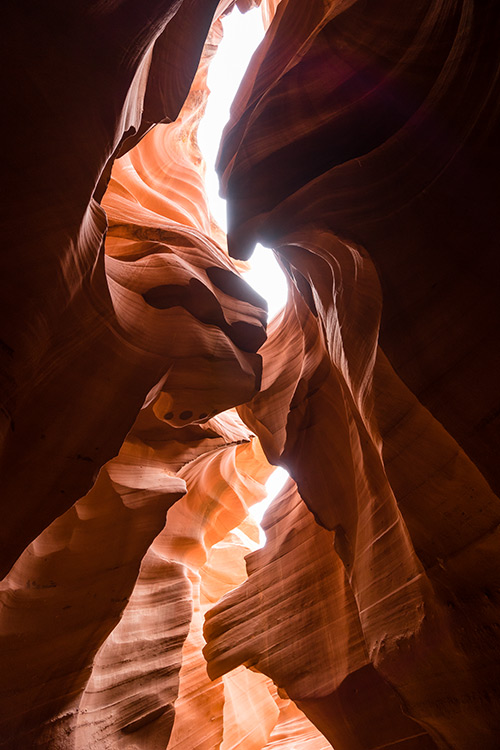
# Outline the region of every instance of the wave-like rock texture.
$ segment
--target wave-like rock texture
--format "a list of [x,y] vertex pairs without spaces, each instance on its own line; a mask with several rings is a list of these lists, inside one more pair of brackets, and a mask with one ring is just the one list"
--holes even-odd
[[[34,747],[130,747],[131,740],[144,747],[165,748],[172,728],[183,642],[189,632],[193,602],[188,568],[181,553],[188,538],[198,557],[247,515],[247,505],[263,497],[261,482],[271,471],[255,440],[234,413],[215,416],[252,396],[260,386],[261,358],[255,353],[265,338],[265,303],[237,275],[235,266],[210,234],[221,235],[211,222],[203,191],[203,165],[193,137],[206,95],[206,68],[216,45],[208,44],[191,94],[177,123],[154,132],[117,163],[104,200],[107,216],[93,197],[105,188],[110,156],[131,146],[154,122],[175,118],[186,96],[216,4],[191,2],[132,11],[119,4],[66,11],[57,22],[54,35],[68,33],[64,46],[75,55],[37,91],[47,76],[43,66],[54,66],[58,48],[35,69],[28,54],[20,66],[43,101],[39,116],[67,131],[61,142],[55,130],[25,174],[28,184],[34,170],[57,186],[57,194],[32,179],[34,217],[20,224],[12,254],[2,258],[6,264],[4,304],[16,303],[2,321],[19,337],[16,352],[6,342],[5,411],[9,416],[2,453],[2,569],[0,625],[0,745],[6,749]],[[151,544],[165,527],[167,509],[187,491],[188,513],[172,520],[162,543],[171,553],[168,559]],[[77,62],[90,75],[85,89],[79,90],[78,77],[62,98],[54,98]],[[114,66],[119,87],[99,64],[99,43]],[[47,18],[33,12],[30,24],[42,26],[37,44],[46,45]],[[89,110],[79,121],[69,103],[79,97]],[[89,90],[95,65],[103,77],[102,92]],[[86,194],[80,170],[95,170]],[[80,194],[81,216],[76,209],[70,182]],[[83,57],[87,33],[96,37]],[[65,104],[76,118],[66,124]],[[94,161],[80,158],[92,147]],[[72,35],[80,33],[80,44],[71,46]],[[107,110],[121,117],[108,123]],[[38,258],[30,270],[27,253]],[[135,66],[130,86],[125,74]],[[220,20],[212,35],[220,39]],[[153,174],[153,164],[167,164]]]
[[[205,630],[208,642],[205,652],[210,675],[216,677],[244,662],[267,674],[280,686],[285,686],[288,694],[320,728],[334,747],[367,747],[403,744],[418,738],[421,748],[434,748],[435,744],[423,729],[403,713],[396,693],[389,688],[370,663],[354,597],[346,580],[346,571],[334,547],[335,535],[317,524],[301,499],[294,484],[290,483],[268,512],[263,522],[267,537],[266,548],[253,552],[247,559],[249,579],[208,612]],[[286,636],[290,631],[296,635],[293,640]]]
[[[199,425],[177,429],[155,416],[153,406],[142,412],[117,457],[104,466],[93,489],[46,529],[22,555],[1,585],[0,650],[2,656],[0,746],[5,748],[56,747],[66,738],[66,747],[76,749],[130,747],[131,736],[138,747],[166,748],[174,720],[181,662],[189,671],[189,658],[182,656],[184,640],[193,629],[201,635],[202,620],[194,589],[211,547],[225,538],[230,529],[245,523],[249,505],[266,496],[262,483],[272,471],[257,441],[232,411]],[[202,685],[212,695],[200,644],[196,641],[194,655],[198,665],[195,695],[208,703]],[[246,576],[241,552],[236,577],[229,585],[238,585]],[[217,703],[209,700],[209,711],[217,714]],[[183,733],[183,747],[189,747],[189,733]],[[207,725],[201,725],[203,739],[207,737]],[[192,723],[190,708],[183,721]],[[248,527],[256,545],[256,530]],[[219,563],[223,570],[231,556]]]
[[[262,48],[233,106],[233,116],[221,148],[220,167],[229,205],[229,246],[236,257],[245,257],[257,238],[276,248],[294,230],[319,223],[337,236],[364,247],[377,269],[384,297],[380,340],[396,371],[474,460],[494,488],[498,491],[498,427],[496,374],[498,367],[498,348],[490,345],[498,331],[497,254],[492,238],[498,235],[497,112],[491,105],[498,95],[496,39],[500,21],[492,3],[444,3],[439,0],[420,0],[404,15],[394,0],[367,4],[357,1],[300,3],[289,0],[282,2]],[[482,248],[472,262],[471,247]]]
[[[225,361],[238,394],[217,397],[217,410],[246,400],[259,382],[258,358],[234,351],[244,339],[247,352],[256,347],[248,341],[256,321],[247,307],[240,321],[234,302],[227,321],[213,284],[205,274],[213,266],[225,281],[228,264],[208,251],[205,261],[194,259],[208,248],[205,239],[185,239],[193,249],[190,259],[176,261],[168,240],[156,244],[156,264],[165,268],[150,281],[136,287],[132,277],[143,277],[145,265],[155,263],[150,242],[132,259],[112,260],[105,271],[103,242],[108,220],[95,198],[101,195],[111,157],[126,147],[126,135],[140,134],[156,122],[174,120],[186,98],[217,3],[194,0],[182,3],[149,1],[136,8],[124,0],[115,3],[53,4],[42,10],[25,3],[6,9],[6,44],[2,46],[5,107],[10,113],[4,143],[9,144],[5,180],[8,189],[2,203],[2,224],[5,228],[0,274],[3,286],[1,314],[2,430],[1,480],[2,524],[0,533],[1,571],[4,576],[24,548],[53,520],[89,490],[100,467],[117,453],[148,393],[178,360],[189,357],[189,346],[170,355],[171,326],[190,324],[194,351],[204,358],[193,331],[211,329],[210,360]],[[145,317],[137,331],[127,320],[143,311]],[[190,263],[203,267],[202,280]],[[130,203],[137,205],[142,198],[130,195]],[[197,413],[213,411],[210,402]],[[170,312],[185,303],[184,313]],[[161,219],[179,220],[163,212]],[[184,243],[177,235],[172,245]]]
[[[398,0],[263,0],[261,10],[267,31],[237,95],[218,159],[230,225],[227,241],[209,213],[195,131],[206,104],[208,67],[222,35],[221,17],[235,4],[244,11],[258,2],[204,0],[117,2],[12,4],[4,10],[5,40],[2,50],[6,192],[2,205],[0,352],[2,399],[1,421],[0,748],[7,750],[291,750],[474,750],[500,747],[498,416],[498,218],[498,40],[500,14],[494,2],[418,0],[403,10]],[[287,306],[266,330],[266,304],[237,274],[257,240],[274,249],[291,287]],[[287,467],[291,477],[264,517],[265,547],[248,508],[262,499],[273,464]]]
[[[344,643],[324,682],[306,668],[286,674],[289,658],[279,655],[283,634],[263,644],[270,627],[264,607],[255,610],[253,623],[238,619],[238,606],[245,597],[260,596],[273,579],[271,560],[250,567],[249,582],[210,612],[207,627],[210,673],[220,674],[239,663],[256,663],[296,700],[337,748],[408,747],[496,748],[500,740],[498,707],[499,525],[498,474],[498,267],[492,238],[498,234],[498,191],[495,180],[497,124],[491,104],[498,81],[494,47],[500,16],[491,4],[418,2],[404,15],[396,2],[296,2],[283,0],[237,97],[218,159],[228,203],[230,253],[245,259],[256,241],[274,247],[294,286],[291,301],[261,350],[264,362],[261,392],[239,412],[258,434],[269,460],[287,466],[316,521],[334,534],[334,551],[344,574],[337,597],[353,608],[357,627],[345,632],[348,614],[326,627],[331,639]],[[366,665],[348,662],[358,642],[365,650]],[[362,694],[377,696],[377,723]],[[275,553],[284,571],[287,546]],[[482,247],[473,262],[470,246]],[[301,583],[304,597],[311,584]]]
[[[278,697],[274,684],[261,673],[238,666],[222,677],[208,678],[206,662],[201,652],[205,642],[202,636],[203,615],[221,598],[246,581],[247,576],[245,562],[246,556],[258,548],[258,527],[249,518],[221,541],[213,545],[194,585],[195,610],[189,635],[183,650],[183,665],[173,733],[168,750],[178,750],[189,747],[195,750],[218,748],[222,750],[260,750],[278,747],[298,747],[307,750],[327,750],[331,745],[291,700]],[[254,603],[248,598],[249,609]]]

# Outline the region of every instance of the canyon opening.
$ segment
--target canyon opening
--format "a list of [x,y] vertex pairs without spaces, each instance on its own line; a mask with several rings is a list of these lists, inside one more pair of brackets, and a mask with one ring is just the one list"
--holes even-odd
[[[5,7],[1,73],[4,109],[0,345],[1,419],[0,750],[459,750],[499,748],[499,448],[498,129],[500,8],[493,2],[418,0],[402,8],[400,0],[158,0],[38,4],[30,0]],[[219,65],[227,101],[221,104],[214,74]],[[218,126],[210,124],[211,111],[223,116]]]

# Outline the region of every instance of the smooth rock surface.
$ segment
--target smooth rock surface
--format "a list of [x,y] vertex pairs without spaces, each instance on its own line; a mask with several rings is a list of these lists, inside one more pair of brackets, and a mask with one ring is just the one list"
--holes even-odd
[[[0,429],[0,747],[6,750],[327,750],[497,750],[500,745],[499,400],[499,293],[498,6],[493,2],[418,0],[403,9],[398,0],[261,0],[266,36],[254,56],[231,110],[218,158],[223,191],[228,200],[228,238],[210,216],[196,131],[206,103],[208,66],[222,37],[221,17],[235,5],[231,0],[51,2],[42,9],[27,0],[5,8],[1,74],[4,109],[0,349],[1,420]],[[238,275],[257,240],[273,250],[290,283],[287,307],[266,327],[266,303]],[[262,500],[274,464],[288,468],[291,478],[266,512],[264,548],[248,508]],[[237,0],[243,12],[260,3]]]

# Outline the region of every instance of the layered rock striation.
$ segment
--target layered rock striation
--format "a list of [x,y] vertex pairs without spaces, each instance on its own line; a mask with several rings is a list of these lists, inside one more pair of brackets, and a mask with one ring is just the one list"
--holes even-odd
[[[228,203],[230,253],[245,258],[255,240],[273,246],[294,284],[291,305],[262,348],[264,363],[262,391],[239,412],[259,435],[269,459],[286,466],[297,483],[299,493],[321,525],[335,533],[334,548],[346,573],[344,598],[353,596],[369,664],[397,696],[405,712],[441,747],[497,746],[499,728],[490,708],[497,686],[495,634],[499,507],[495,491],[498,476],[491,432],[499,393],[490,376],[495,371],[498,294],[492,240],[499,214],[493,205],[499,195],[483,149],[494,150],[493,113],[487,104],[496,78],[497,63],[489,52],[493,31],[492,7],[419,2],[404,16],[393,3],[312,3],[306,8],[292,1],[280,4],[261,51],[241,87],[222,144],[219,163]],[[309,712],[326,731],[344,688],[363,668],[353,666],[339,673],[340,688],[330,697],[327,688],[315,682]],[[374,725],[366,738],[355,702],[341,706],[355,737],[341,737],[333,719],[331,737],[335,746],[382,746],[389,741],[382,726],[379,739]],[[209,657],[219,672],[218,628],[232,641],[232,602],[228,599],[207,626]],[[484,237],[484,254],[470,267],[470,240],[475,232]],[[434,746],[408,726],[409,737],[390,737],[390,743]],[[310,698],[307,687],[300,693],[291,678],[295,698]],[[279,420],[278,401],[287,417]],[[476,54],[479,39],[485,57]],[[384,714],[390,716],[390,692]]]
[[[494,2],[419,0],[403,10],[395,0],[266,0],[261,7],[267,31],[237,94],[219,152],[219,171],[228,206],[228,241],[209,213],[195,133],[206,103],[208,66],[222,35],[221,17],[234,6],[231,1],[118,2],[38,6],[26,2],[5,10],[4,97],[9,113],[4,141],[7,192],[3,204],[1,379],[2,384],[0,650],[0,748],[78,750],[259,750],[277,748],[368,750],[496,749],[500,745],[499,664],[498,333],[498,58],[499,14]],[[272,248],[290,283],[287,307],[266,327],[266,303],[238,275],[257,240]],[[286,467],[291,477],[264,517],[265,547],[248,512],[262,497],[274,464]]]

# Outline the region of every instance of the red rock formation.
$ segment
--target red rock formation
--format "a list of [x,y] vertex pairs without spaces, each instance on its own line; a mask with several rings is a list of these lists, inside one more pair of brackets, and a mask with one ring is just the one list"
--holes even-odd
[[[418,0],[403,11],[395,0],[266,0],[261,10],[268,30],[239,91],[220,150],[220,169],[229,204],[228,248],[207,207],[196,129],[205,104],[207,67],[221,36],[220,17],[232,2],[117,2],[36,8],[26,1],[5,10],[4,99],[8,106],[2,268],[2,503],[0,611],[0,748],[24,749],[257,750],[276,748],[323,750],[419,749],[496,750],[500,744],[498,616],[500,504],[498,498],[498,291],[493,237],[498,236],[496,124],[498,12],[492,2]],[[256,240],[273,247],[291,283],[288,305],[265,333],[265,304],[238,276],[237,258],[245,258]],[[271,471],[269,462],[286,466],[293,477],[265,515],[266,546],[257,549],[258,531],[247,515]]]
[[[5,21],[9,31],[4,52],[5,97],[13,116],[6,177],[9,190],[3,203],[8,251],[2,255],[1,277],[5,286],[2,298],[2,412],[4,416],[1,489],[4,511],[0,542],[3,575],[30,541],[89,489],[101,464],[116,454],[148,392],[170,367],[168,347],[134,341],[131,331],[122,328],[123,312],[109,293],[103,262],[103,241],[107,218],[93,196],[112,156],[120,149],[125,133],[140,132],[156,121],[175,119],[187,94],[217,2],[145,2],[139,10],[124,0],[118,3],[46,8],[42,11],[23,4],[8,9]],[[250,396],[259,369],[256,364],[242,366],[249,373]],[[210,286],[208,307],[219,308]],[[166,276],[152,283],[151,289],[167,283]],[[233,344],[229,340],[223,347],[227,359]],[[222,313],[212,312],[214,326]],[[19,211],[23,196],[28,210]]]
[[[377,693],[384,722],[363,735],[364,709],[348,696],[356,684],[358,667],[349,668],[332,695],[316,681],[313,703],[300,704],[339,749],[410,741],[386,736],[392,708],[399,702],[423,730],[406,727],[416,746],[431,746],[427,732],[440,747],[497,747],[500,729],[490,703],[498,693],[498,646],[493,623],[497,616],[499,503],[487,482],[495,486],[497,463],[484,441],[499,397],[490,375],[495,369],[498,308],[490,237],[499,212],[492,210],[492,196],[498,197],[485,156],[492,137],[492,113],[488,106],[496,71],[488,54],[493,38],[492,7],[444,7],[442,3],[421,2],[403,16],[393,3],[311,3],[281,2],[262,51],[240,90],[221,150],[220,163],[229,204],[229,249],[244,258],[256,239],[275,247],[296,286],[293,303],[263,348],[264,367],[261,393],[239,411],[260,437],[269,459],[286,465],[318,522],[335,532],[335,548],[346,574],[344,597],[352,592],[371,671],[362,675],[356,689]],[[234,632],[232,598],[217,607],[208,623],[208,654],[216,674],[223,672],[227,644],[242,638],[246,649],[229,663],[257,659],[272,677],[280,665],[265,661],[273,649],[262,651],[258,639]],[[475,230],[484,238],[484,254],[473,270],[465,258]],[[247,589],[261,591],[262,578],[252,571]],[[335,719],[336,711],[347,712],[348,733]],[[278,685],[295,687],[295,675],[281,675]],[[376,349],[380,325],[380,340],[389,361]],[[479,38],[485,57],[475,54]],[[414,392],[403,386],[390,364]]]
[[[50,247],[55,265],[62,268],[50,290],[44,287],[45,305],[32,293],[30,301],[37,322],[29,337],[23,334],[14,371],[19,381],[7,408],[18,415],[6,434],[3,457],[4,514],[2,560],[5,569],[40,528],[47,527],[23,553],[2,583],[3,607],[0,617],[2,663],[0,742],[5,748],[59,745],[67,732],[72,747],[128,746],[128,734],[165,747],[173,720],[182,642],[189,629],[191,602],[185,569],[148,548],[164,526],[166,510],[185,490],[185,482],[174,474],[195,457],[237,441],[231,452],[241,453],[250,433],[233,419],[206,418],[248,398],[259,386],[261,365],[256,350],[264,338],[262,301],[234,274],[234,265],[206,233],[211,227],[201,191],[193,198],[176,176],[180,168],[169,152],[169,142],[184,156],[184,167],[196,159],[198,184],[202,185],[199,154],[179,149],[186,132],[197,125],[191,102],[203,103],[195,90],[169,140],[152,133],[153,158],[170,164],[150,191],[140,177],[124,180],[122,161],[106,195],[109,228],[106,264],[102,254],[104,215],[88,192],[89,210],[102,224],[93,235],[77,226],[68,205],[76,198],[70,191],[58,205],[73,257],[45,228],[55,221],[49,209],[38,219],[37,236]],[[205,3],[195,35],[184,45],[186,14],[182,8],[173,19],[163,11],[152,40],[170,19],[177,45],[168,47],[171,70],[157,92],[167,97],[160,102],[147,96],[157,85],[154,65],[150,69],[140,132],[153,103],[157,120],[176,115],[188,88],[210,17]],[[52,523],[47,523],[73,503],[96,476],[104,458],[114,454],[145,399],[149,407],[141,412],[118,457],[104,467],[91,491]],[[138,47],[135,62],[142,77],[127,95],[140,113],[149,60],[142,65]],[[95,242],[95,252],[79,259],[70,231],[80,233],[82,248]],[[135,150],[137,164],[151,156],[148,139]],[[189,208],[180,217],[175,214],[175,191]],[[117,106],[121,92],[110,81],[110,106]],[[154,201],[167,189],[172,199],[155,211]],[[229,511],[229,518],[247,513],[245,503]],[[19,315],[16,325],[29,331],[29,317]],[[32,343],[44,326],[52,337]],[[81,122],[66,134],[78,142]],[[130,34],[139,33],[138,19],[130,18]],[[53,155],[51,180],[62,166]],[[103,152],[95,133],[95,155],[102,160]],[[35,367],[38,373],[29,390],[26,385]],[[54,101],[47,118],[57,119]],[[74,171],[72,177],[80,188],[81,178]],[[205,471],[201,484],[209,482],[210,472]],[[121,671],[112,666],[123,658]],[[88,24],[97,23],[89,10]],[[210,516],[201,508],[205,525]],[[30,277],[15,282],[27,286]],[[48,190],[44,199],[56,201]],[[23,247],[23,231],[16,245]]]

